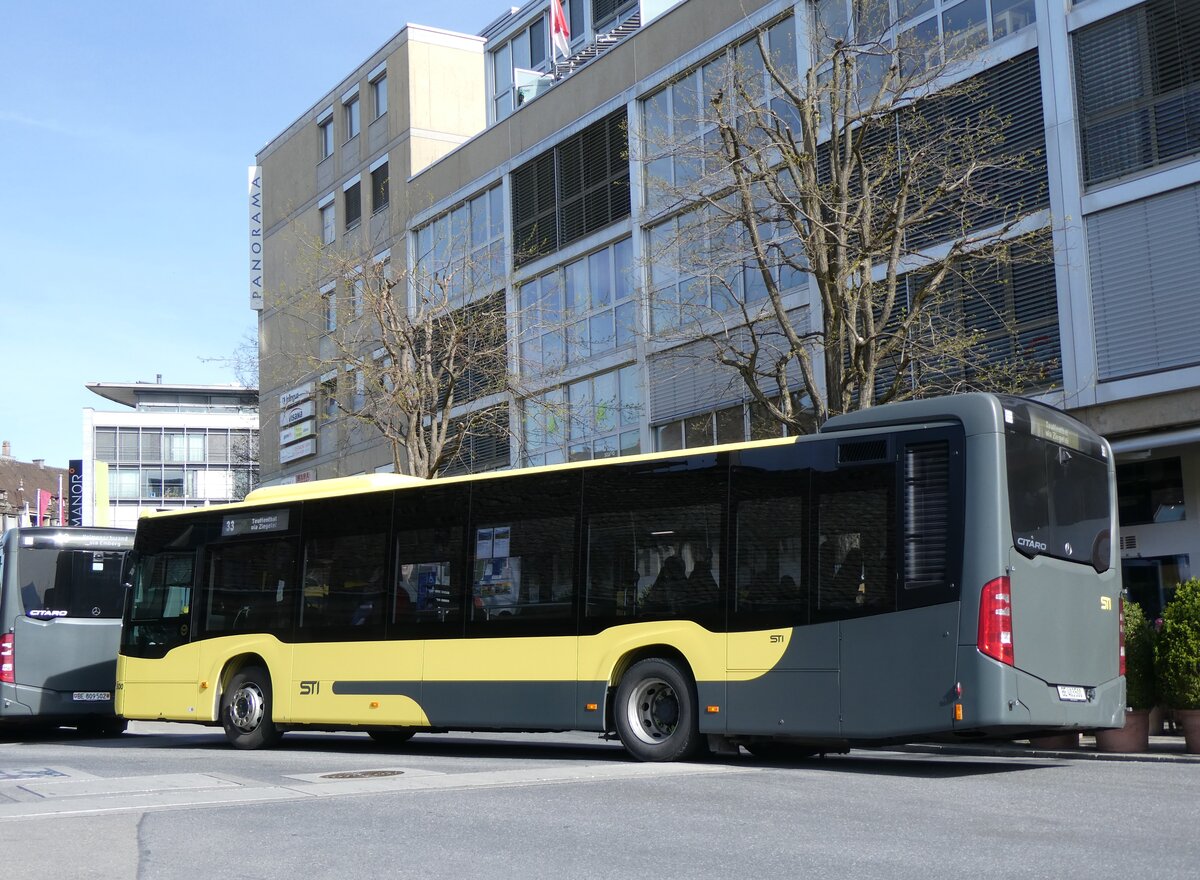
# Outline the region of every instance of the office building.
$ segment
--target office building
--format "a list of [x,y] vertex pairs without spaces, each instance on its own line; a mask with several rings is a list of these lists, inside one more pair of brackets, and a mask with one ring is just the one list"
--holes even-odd
[[[371,393],[352,371],[330,369],[320,350],[331,329],[354,314],[354,282],[322,268],[312,254],[342,252],[365,264],[387,262],[414,277],[460,261],[488,267],[464,282],[463,302],[502,303],[509,318],[509,367],[521,380],[499,391],[487,387],[462,406],[497,410],[510,430],[459,457],[456,468],[506,467],[678,448],[778,433],[729,373],[681,337],[667,305],[715,295],[656,268],[654,244],[678,217],[651,197],[651,174],[682,180],[687,168],[644,147],[646,131],[682,119],[681,107],[720,98],[706,79],[713,66],[738,57],[763,30],[772,49],[805,70],[815,21],[854,20],[854,10],[879,11],[890,46],[919,34],[935,47],[973,47],[975,76],[1009,121],[1009,132],[1035,155],[1025,188],[997,191],[1028,229],[1041,230],[1054,254],[1032,264],[1013,264],[986,303],[1004,320],[991,342],[1036,352],[1048,368],[1040,394],[1110,437],[1120,462],[1121,544],[1128,581],[1153,610],[1163,589],[1193,573],[1200,556],[1200,314],[1194,305],[1200,268],[1200,4],[1181,0],[885,0],[866,4],[845,0],[681,0],[567,0],[567,55],[555,51],[548,0],[532,0],[468,36],[408,25],[328,91],[258,153],[262,190],[262,463],[264,482],[293,481],[391,469],[391,447],[328,401]],[[786,297],[799,326],[821,321],[815,286],[806,276],[788,279]],[[309,361],[283,348],[306,339]],[[297,310],[297,290],[311,291],[310,308]]]
[[118,410],[84,408],[83,423],[83,458],[71,466],[80,468],[82,479],[80,494],[81,525],[134,528],[141,513],[239,501],[257,482],[258,390],[235,385],[199,385],[165,384],[160,381],[152,383],[88,383],[88,389],[122,408]]

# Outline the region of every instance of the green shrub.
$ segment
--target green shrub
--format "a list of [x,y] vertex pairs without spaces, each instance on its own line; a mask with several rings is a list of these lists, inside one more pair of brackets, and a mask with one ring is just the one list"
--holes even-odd
[[1124,605],[1127,703],[1131,709],[1148,709],[1153,707],[1157,701],[1154,659],[1155,641],[1155,631],[1137,602],[1126,601]]
[[1164,610],[1162,627],[1155,641],[1155,664],[1162,695],[1167,705],[1177,709],[1200,709],[1200,579],[1193,578],[1178,587],[1173,599]]

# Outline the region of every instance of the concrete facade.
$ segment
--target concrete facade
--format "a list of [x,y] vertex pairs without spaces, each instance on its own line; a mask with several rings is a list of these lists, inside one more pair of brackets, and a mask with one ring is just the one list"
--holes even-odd
[[[313,266],[323,229],[321,205],[334,204],[333,247],[410,268],[416,238],[423,227],[499,185],[503,197],[504,289],[511,315],[521,311],[521,286],[593,257],[635,267],[631,307],[643,332],[570,361],[563,370],[508,399],[512,436],[510,465],[695,444],[704,430],[754,431],[744,395],[715,394],[692,376],[663,368],[664,342],[650,334],[648,239],[657,215],[646,205],[645,166],[632,145],[628,156],[630,211],[533,260],[516,260],[513,173],[617,111],[625,112],[631,146],[641,131],[645,99],[760,28],[791,16],[797,47],[806,46],[812,2],[687,0],[674,4],[571,2],[585,20],[571,24],[573,53],[583,51],[624,22],[629,32],[519,107],[501,107],[509,56],[524,52],[535,72],[551,70],[551,50],[529,52],[527,41],[540,33],[548,2],[532,0],[470,37],[408,25],[260,151],[265,203],[266,303],[261,318],[263,482],[321,478],[390,468],[391,452],[364,430],[314,415],[313,442],[283,464],[279,452],[311,438],[280,440],[289,406],[319,405],[321,376],[304,370],[302,360],[278,356],[287,347],[319,349],[321,332],[288,295],[300,290],[338,289],[339,281]],[[1133,474],[1123,491],[1152,493],[1167,519],[1132,524],[1123,530],[1123,555],[1166,586],[1200,566],[1200,385],[1199,310],[1187,307],[1200,264],[1200,145],[1160,121],[1183,113],[1200,103],[1190,5],[1168,4],[1184,19],[1164,26],[1160,0],[929,0],[913,18],[946,32],[963,16],[982,10],[981,68],[990,70],[1015,59],[1030,58],[1044,141],[1046,204],[1030,215],[1054,240],[1051,295],[1061,379],[1044,396],[1107,435]],[[601,394],[621,395],[619,426],[597,426],[580,444],[538,445],[531,437],[530,399],[598,399]],[[363,183],[362,221],[348,231],[337,214],[357,174],[362,182],[385,154],[391,171],[387,209],[373,212]],[[1128,113],[1155,120],[1155,140],[1129,147],[1104,126]],[[369,121],[371,85],[383,71],[390,101],[384,118]],[[343,109],[356,93],[364,106],[359,136],[345,138]],[[1125,88],[1130,104],[1096,110],[1094,95]],[[1126,47],[1129,54],[1102,66],[1089,60],[1093,47]],[[332,110],[334,153],[321,159],[318,137]],[[815,308],[812,290],[790,293],[797,310]],[[1167,54],[1185,59],[1167,83]],[[1143,463],[1171,459],[1161,472]]]

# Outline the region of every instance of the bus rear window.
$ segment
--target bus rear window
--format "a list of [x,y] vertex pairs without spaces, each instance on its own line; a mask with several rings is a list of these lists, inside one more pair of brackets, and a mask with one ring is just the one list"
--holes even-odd
[[1107,570],[1109,563],[1108,545],[1110,500],[1107,464],[1104,460],[1054,441],[1010,428],[1006,433],[1007,463],[1011,524],[1016,550],[1027,556],[1046,555],[1075,562],[1091,564],[1100,572]]
[[24,549],[21,554],[19,577],[22,587],[22,601],[26,616],[36,619],[64,618],[117,619],[122,615],[124,594],[121,577],[124,552],[46,549]]

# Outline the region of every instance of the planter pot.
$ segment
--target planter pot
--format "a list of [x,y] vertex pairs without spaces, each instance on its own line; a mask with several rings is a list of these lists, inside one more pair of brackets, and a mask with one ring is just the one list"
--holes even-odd
[[1200,754],[1200,709],[1175,709],[1173,714],[1177,725],[1182,729],[1185,742],[1185,751],[1190,754]]
[[1029,741],[1032,747],[1047,750],[1053,750],[1076,749],[1079,744],[1079,732],[1074,732],[1038,737],[1031,737]]
[[1148,751],[1150,709],[1131,709],[1126,712],[1124,728],[1111,730],[1100,730],[1096,732],[1097,750],[1103,752],[1130,753]]

